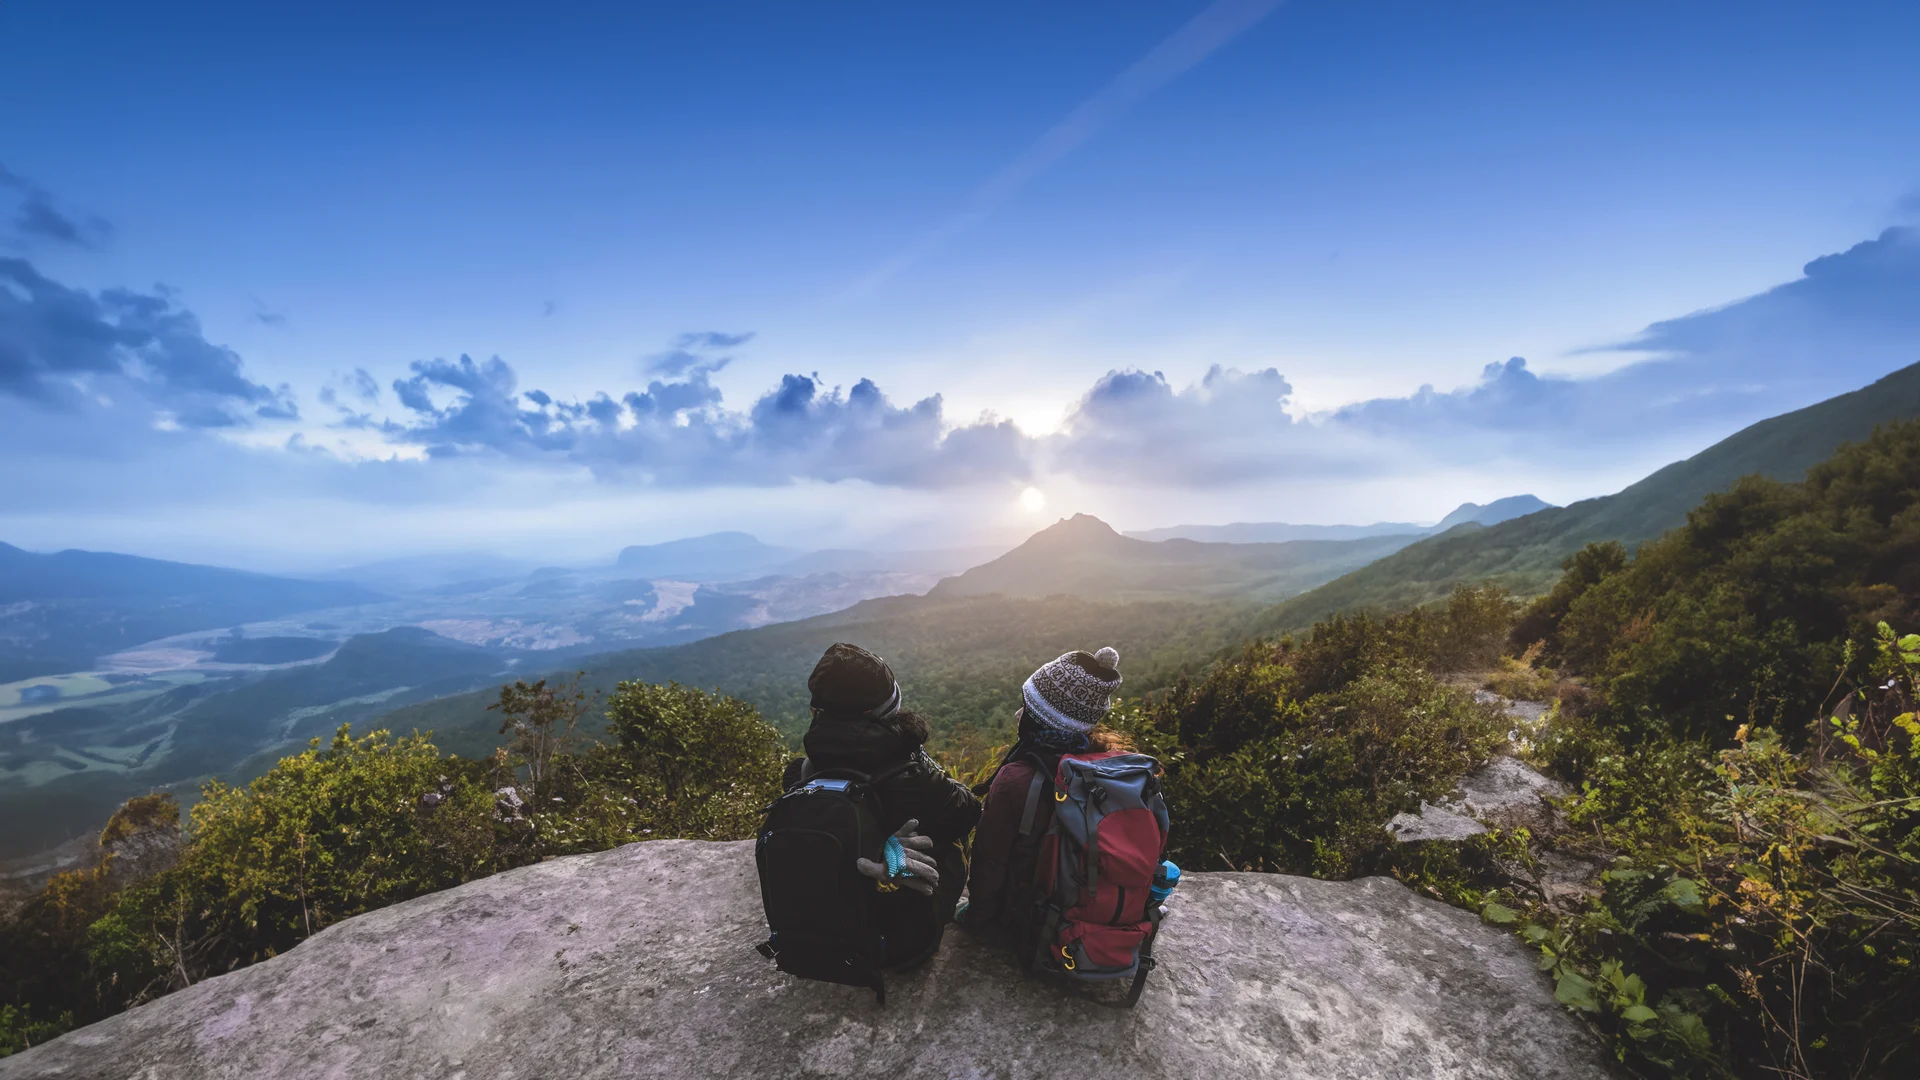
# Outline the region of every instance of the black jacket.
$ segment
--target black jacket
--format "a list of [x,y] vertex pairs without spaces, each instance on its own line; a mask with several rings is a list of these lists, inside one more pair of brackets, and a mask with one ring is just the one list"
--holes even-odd
[[[903,760],[912,760],[908,768],[885,781],[878,790],[888,816],[887,827],[891,832],[909,819],[919,819],[919,831],[939,844],[956,844],[970,833],[980,817],[981,804],[968,788],[950,777],[925,753],[920,736],[902,725],[883,720],[838,717],[824,714],[817,716],[803,740],[812,773],[833,769],[851,769],[871,774]],[[787,766],[784,786],[790,787],[800,779],[803,759],[796,759]]]

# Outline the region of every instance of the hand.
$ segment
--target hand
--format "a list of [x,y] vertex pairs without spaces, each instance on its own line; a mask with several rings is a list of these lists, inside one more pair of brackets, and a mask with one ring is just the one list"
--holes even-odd
[[932,840],[916,832],[919,824],[918,819],[909,819],[892,835],[901,847],[903,858],[902,872],[898,878],[891,878],[884,863],[862,858],[856,861],[856,869],[862,874],[884,884],[892,882],[928,896],[932,895],[940,880],[939,869],[930,854],[934,846]]

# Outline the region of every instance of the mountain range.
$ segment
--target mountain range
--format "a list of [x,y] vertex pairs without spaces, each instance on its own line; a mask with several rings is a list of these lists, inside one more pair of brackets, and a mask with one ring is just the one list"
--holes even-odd
[[1796,480],[1846,442],[1866,437],[1879,425],[1920,415],[1920,363],[1894,372],[1868,386],[1747,427],[1691,457],[1669,465],[1617,493],[1486,526],[1470,525],[1418,541],[1391,555],[1280,604],[1261,619],[1261,629],[1271,632],[1303,628],[1337,611],[1396,610],[1438,600],[1459,584],[1491,580],[1525,596],[1545,591],[1557,577],[1563,560],[1590,542],[1616,540],[1633,547],[1679,525],[1706,495],[1727,489],[1743,476],[1758,474],[1781,480]]
[[369,603],[384,599],[380,594],[356,583],[311,581],[117,554],[72,550],[37,554],[0,542],[0,684],[45,674],[87,670],[103,655],[183,632],[274,618],[291,613]]
[[1302,540],[1279,543],[1210,543],[1184,539],[1150,541],[1124,536],[1096,517],[1078,513],[1038,533],[1006,555],[939,582],[928,595],[939,598],[996,594],[1019,597],[1070,595],[1113,601],[1152,599],[1233,599],[1239,602],[1281,599],[1382,557],[1417,539],[1411,535],[1389,535],[1347,540]]
[[[888,656],[947,750],[970,762],[1007,733],[1021,677],[1065,649],[1111,644],[1122,651],[1127,695],[1150,691],[1252,636],[1301,628],[1334,611],[1398,608],[1435,600],[1460,583],[1495,580],[1524,595],[1546,589],[1566,556],[1594,539],[1636,544],[1680,523],[1701,498],[1753,472],[1788,480],[1879,423],[1920,415],[1920,364],[1859,390],[1752,426],[1613,495],[1555,508],[1526,495],[1462,509],[1419,532],[1243,544],[1129,537],[1084,514],[1062,520],[997,558],[973,565],[970,552],[899,553],[900,566],[949,564],[957,576],[874,569],[876,556],[860,551],[797,553],[733,533],[703,557],[700,539],[628,549],[621,567],[531,570],[480,559],[450,559],[442,569],[452,579],[473,571],[517,571],[497,581],[448,582],[395,601],[355,580],[305,581],[99,553],[36,555],[0,544],[0,655],[18,670],[81,671],[97,657],[192,625],[199,631],[156,644],[153,668],[54,676],[0,688],[0,816],[33,824],[6,846],[57,840],[98,822],[114,800],[158,784],[186,791],[210,775],[243,781],[279,754],[343,721],[437,730],[443,747],[483,755],[499,737],[487,687],[512,674],[584,669],[594,687],[634,678],[717,688],[751,702],[791,736],[806,724],[805,672],[833,640],[857,640]],[[704,583],[664,575],[743,574],[761,569],[812,573]],[[432,562],[383,568],[396,585],[436,570]],[[325,623],[282,615],[331,606]],[[45,632],[75,619],[65,641]],[[244,635],[218,629],[252,619]],[[336,613],[375,612],[357,623]]]
[[1303,525],[1278,522],[1256,523],[1240,522],[1223,525],[1181,525],[1156,529],[1127,531],[1122,535],[1141,540],[1156,541],[1182,539],[1216,543],[1275,543],[1302,540],[1349,540],[1394,535],[1415,537],[1443,532],[1457,525],[1472,522],[1489,526],[1553,506],[1530,494],[1501,498],[1485,506],[1469,502],[1461,505],[1435,525],[1424,525],[1402,522],[1384,522],[1367,525]]

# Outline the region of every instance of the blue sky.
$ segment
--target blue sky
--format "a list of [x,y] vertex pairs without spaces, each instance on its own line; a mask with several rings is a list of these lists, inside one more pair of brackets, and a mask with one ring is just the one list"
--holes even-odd
[[148,5],[15,0],[1,7],[0,206],[0,439],[11,481],[0,537],[29,547],[87,546],[293,569],[403,551],[487,548],[578,557],[713,528],[745,528],[784,542],[917,546],[1002,538],[1077,509],[1140,527],[1184,521],[1437,519],[1456,503],[1530,490],[1557,502],[1604,493],[1755,420],[1865,383],[1920,353],[1920,155],[1915,5],[1236,2],[1050,5],[557,5],[541,10],[480,4]]

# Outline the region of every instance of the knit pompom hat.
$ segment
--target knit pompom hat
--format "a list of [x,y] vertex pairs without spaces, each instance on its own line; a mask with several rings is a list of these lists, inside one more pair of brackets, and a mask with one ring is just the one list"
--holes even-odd
[[1095,653],[1076,651],[1065,654],[1035,671],[1023,685],[1023,701],[1028,717],[1042,727],[1084,735],[1105,718],[1111,707],[1113,693],[1122,681],[1118,668],[1119,656],[1115,648],[1103,647]]

